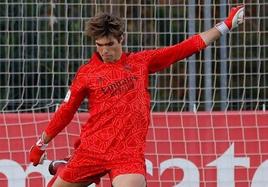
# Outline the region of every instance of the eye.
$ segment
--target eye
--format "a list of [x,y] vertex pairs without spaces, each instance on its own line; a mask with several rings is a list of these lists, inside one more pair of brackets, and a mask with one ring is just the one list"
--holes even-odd
[[106,44],[108,45],[106,46],[110,46],[114,45],[114,42],[110,42]]
[[104,46],[101,44],[97,43],[95,44],[99,47]]

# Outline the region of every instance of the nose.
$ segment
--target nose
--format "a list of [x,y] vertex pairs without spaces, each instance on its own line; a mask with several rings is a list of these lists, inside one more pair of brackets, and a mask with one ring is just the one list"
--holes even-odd
[[108,49],[105,45],[103,48],[103,52],[104,54],[108,53],[109,50]]

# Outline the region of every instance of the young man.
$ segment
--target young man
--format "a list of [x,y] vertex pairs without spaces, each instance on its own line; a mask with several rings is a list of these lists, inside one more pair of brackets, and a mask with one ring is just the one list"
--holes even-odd
[[123,33],[124,29],[122,20],[114,15],[106,14],[100,14],[92,18],[86,25],[86,34],[94,38],[96,43],[97,51],[93,55],[87,64],[83,65],[78,71],[62,104],[55,114],[53,118],[44,131],[41,137],[34,146],[30,149],[30,160],[35,166],[41,163],[45,156],[45,149],[50,141],[72,120],[74,114],[85,97],[87,97],[90,105],[89,110],[90,117],[86,123],[82,127],[80,139],[73,154],[64,167],[61,168],[49,185],[55,187],[84,187],[96,181],[105,174],[109,174],[113,187],[146,187],[145,157],[144,159],[146,136],[150,120],[150,98],[147,90],[148,86],[148,78],[150,73],[154,73],[168,67],[172,64],[202,50],[209,44],[239,25],[244,19],[244,6],[239,6],[232,9],[227,19],[208,31],[195,35],[184,41],[178,44],[164,48],[133,53],[126,53],[122,51]]

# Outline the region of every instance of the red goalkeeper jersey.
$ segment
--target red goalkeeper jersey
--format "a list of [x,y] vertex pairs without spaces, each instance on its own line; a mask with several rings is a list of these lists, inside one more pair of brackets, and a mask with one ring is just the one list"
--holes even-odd
[[94,53],[88,63],[80,67],[65,99],[55,114],[45,131],[49,137],[55,137],[71,120],[84,98],[87,98],[89,102],[89,120],[83,125],[80,137],[81,141],[80,149],[97,158],[114,159],[122,158],[131,156],[132,157],[143,158],[144,154],[147,130],[150,122],[150,99],[148,91],[148,80],[149,74],[159,71],[178,61],[183,59],[205,48],[205,43],[198,34],[178,44],[163,48],[152,50],[146,50],[134,53],[123,53],[120,59],[113,63],[103,63],[98,53]]

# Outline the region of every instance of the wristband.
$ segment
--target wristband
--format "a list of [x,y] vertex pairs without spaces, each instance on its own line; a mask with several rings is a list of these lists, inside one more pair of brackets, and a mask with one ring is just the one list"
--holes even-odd
[[47,143],[46,145],[42,139],[41,137],[36,143],[36,147],[37,145],[40,149],[40,150],[44,151],[48,145]]
[[215,28],[222,34],[220,35],[224,35],[228,33],[229,32],[229,28],[227,26],[224,22],[221,22],[217,24],[216,23]]

